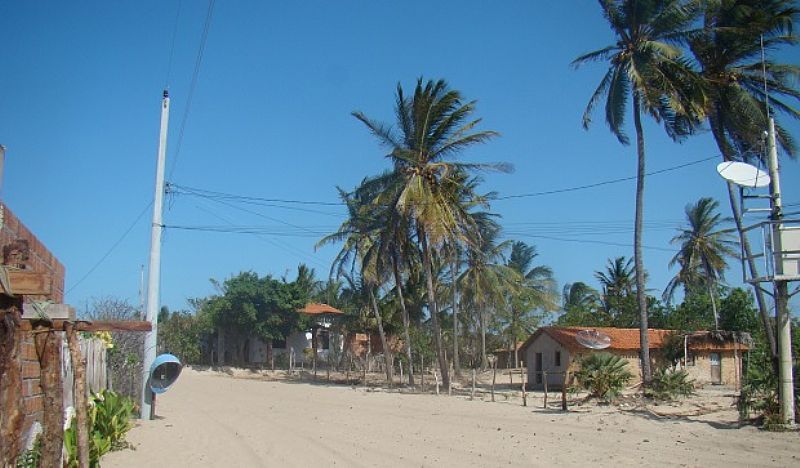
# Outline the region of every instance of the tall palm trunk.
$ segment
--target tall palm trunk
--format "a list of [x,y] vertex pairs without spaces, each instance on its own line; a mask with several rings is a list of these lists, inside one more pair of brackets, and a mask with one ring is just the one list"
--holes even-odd
[[511,330],[513,338],[513,342],[514,364],[515,368],[519,368],[519,358],[517,348],[518,344],[518,340],[516,331],[516,312],[512,304],[511,307]]
[[485,309],[481,308],[479,312],[480,324],[481,346],[481,369],[485,369],[488,368],[488,362],[486,350],[486,316]]
[[[758,277],[759,273],[753,257],[751,247],[748,239],[744,232],[744,228],[741,211],[737,199],[736,188],[733,183],[727,181],[728,196],[740,243],[746,257],[746,263],[752,277]],[[777,347],[774,328],[771,322],[767,305],[763,292],[756,284],[752,284],[762,323],[765,331],[768,344],[773,360],[777,364]],[[734,151],[726,140],[717,115],[718,110],[709,114],[709,120],[712,133],[719,149],[725,161],[734,161]]]
[[708,289],[709,294],[712,306],[712,310],[713,314],[715,330],[719,330],[719,316],[718,312],[715,298],[715,294],[713,286],[713,282],[709,284]]
[[637,139],[637,176],[635,210],[634,257],[636,284],[637,288],[636,292],[640,315],[640,353],[643,387],[649,387],[652,377],[650,361],[648,327],[648,317],[644,265],[642,247],[645,170],[645,147],[644,136],[641,121],[641,112],[640,97],[638,93],[634,91],[633,96],[633,110],[635,127]]
[[399,268],[399,259],[396,249],[393,249],[392,264],[398,297],[401,307],[401,311],[404,329],[405,349],[408,361],[408,382],[412,387],[414,384],[413,367],[412,350],[409,328],[409,317],[404,298],[402,286],[402,277]]
[[450,380],[448,367],[443,346],[440,322],[433,281],[432,262],[432,256],[425,229],[421,226],[418,226],[418,233],[423,249],[423,262],[425,270],[428,298],[428,303],[432,326],[433,326],[434,340],[436,346],[437,358],[442,377],[442,381],[445,388],[449,386]]
[[388,345],[382,322],[382,319],[372,286],[368,286],[370,299],[376,319],[384,355],[386,373],[388,385],[392,387],[393,377],[393,364],[392,353]]
[[453,321],[453,362],[455,377],[461,377],[461,369],[458,344],[459,324],[458,320],[457,281],[458,273],[457,248],[453,248],[453,256],[451,269],[453,290],[452,295]]

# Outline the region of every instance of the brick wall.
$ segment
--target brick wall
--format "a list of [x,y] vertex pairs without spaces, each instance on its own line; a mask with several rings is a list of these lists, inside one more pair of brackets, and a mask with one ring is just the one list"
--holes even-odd
[[[41,300],[49,300],[55,303],[63,303],[65,279],[65,268],[58,260],[18,218],[11,211],[4,203],[0,203],[0,262],[3,248],[7,245],[17,240],[26,240],[30,250],[25,270],[47,273],[52,276],[53,291],[51,295],[34,299]],[[40,368],[32,332],[20,332],[21,337],[20,362],[22,375],[22,391],[25,419],[23,429],[23,440],[27,442],[31,429],[36,421],[41,423],[42,418],[44,397],[40,382]]]
[[26,270],[48,273],[52,276],[53,291],[52,295],[45,298],[57,303],[63,303],[65,278],[65,268],[61,263],[13,213],[4,203],[0,203],[0,253],[2,252],[2,248],[18,239],[27,240],[30,250],[30,254],[27,264]]

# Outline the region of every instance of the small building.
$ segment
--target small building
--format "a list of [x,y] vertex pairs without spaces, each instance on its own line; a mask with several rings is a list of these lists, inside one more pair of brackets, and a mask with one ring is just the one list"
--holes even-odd
[[[631,385],[641,382],[640,357],[640,329],[593,327],[542,327],[529,337],[522,346],[521,352],[527,366],[529,388],[542,390],[546,374],[548,388],[560,388],[563,384],[565,373],[571,364],[587,353],[606,352],[620,356],[628,362],[630,372],[635,375]],[[671,364],[664,359],[663,349],[668,336],[677,334],[683,338],[683,343],[688,359],[682,359],[678,366],[686,370],[697,385],[712,384],[739,387],[741,380],[742,353],[749,350],[750,338],[748,334],[719,331],[701,331],[684,333],[660,329],[648,329],[648,335],[651,360],[653,369]],[[579,334],[588,332],[601,337],[608,337],[610,342],[604,349],[592,349],[581,343]]]
[[[272,345],[273,358],[287,360],[289,355],[293,356],[291,361],[298,364],[306,362],[306,349],[316,350],[317,361],[326,362],[330,353],[342,352],[344,340],[340,334],[331,331],[331,326],[335,318],[345,313],[327,304],[310,303],[296,312],[313,317],[312,325],[309,329],[292,333],[283,340],[273,340]],[[269,350],[267,345],[258,338],[250,338],[246,344],[247,350],[247,364],[270,364]],[[278,357],[282,355],[287,355],[283,358]]]

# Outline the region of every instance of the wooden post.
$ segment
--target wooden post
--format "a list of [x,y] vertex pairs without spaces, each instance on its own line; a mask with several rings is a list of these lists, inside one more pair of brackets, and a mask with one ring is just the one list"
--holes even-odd
[[438,375],[436,368],[434,368],[433,371],[436,384],[436,394],[437,396],[440,395],[440,385]]
[[402,361],[398,360],[399,365],[400,377],[400,384],[402,385],[404,380],[403,379],[403,366]]
[[[76,424],[78,460],[80,468],[88,468],[89,464],[89,445],[87,401],[85,374],[84,364],[81,355],[77,332],[72,324],[65,325],[69,350],[73,366],[74,378],[74,391],[73,391],[76,414]],[[141,415],[143,419],[149,419],[149,415]]]
[[41,445],[41,457],[38,466],[60,466],[62,458],[64,425],[63,416],[64,412],[63,403],[63,383],[61,378],[62,340],[59,332],[44,329],[34,335],[35,345],[41,371],[40,378],[40,384],[44,394]]
[[349,360],[346,370],[346,384],[349,385],[350,383],[350,372],[352,368],[352,355],[348,355],[348,362]]
[[562,411],[568,411],[567,402],[567,390],[570,383],[569,381],[570,371],[571,362],[568,362],[565,372],[563,385],[562,386]]
[[542,372],[543,376],[543,383],[544,391],[543,406],[546,410],[547,407],[548,391],[548,384],[547,380],[548,378],[547,373],[548,372],[544,371]]
[[470,400],[474,400],[474,397],[476,389],[476,373],[475,369],[472,369],[472,386],[471,391]]
[[491,401],[495,403],[495,388],[496,376],[497,364],[496,359],[493,363],[493,374],[491,390]]
[[20,361],[21,347],[21,340],[18,327],[22,305],[20,300],[0,295],[0,342],[0,409],[0,466],[13,466],[21,448],[21,434],[24,422],[22,391],[22,377]]
[[424,361],[424,357],[421,353],[420,355],[421,365],[421,387],[423,393],[425,390],[425,372]]
[[527,407],[527,397],[525,381],[524,364],[524,362],[520,361],[521,367],[520,366],[521,380],[522,395],[523,401],[523,406]]

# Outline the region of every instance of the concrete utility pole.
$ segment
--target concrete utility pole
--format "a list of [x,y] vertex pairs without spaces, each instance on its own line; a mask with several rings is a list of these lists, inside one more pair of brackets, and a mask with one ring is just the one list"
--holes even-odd
[[782,227],[780,222],[783,216],[774,120],[770,117],[768,133],[768,161],[771,180],[770,189],[771,193],[772,221],[774,272],[774,296],[776,312],[778,350],[779,358],[779,379],[780,413],[782,424],[794,424],[795,417],[791,338],[791,322],[788,307],[788,282],[783,279],[784,275],[782,247]]
[[141,419],[152,419],[153,415],[152,409],[153,395],[149,385],[149,372],[157,352],[157,333],[160,296],[160,271],[161,239],[163,226],[162,217],[164,190],[164,175],[170,101],[168,91],[164,89],[161,110],[161,122],[156,171],[156,175],[151,234],[151,243],[149,261],[146,312],[146,320],[152,324],[152,330],[146,334],[144,346],[143,383],[141,414]]

